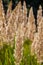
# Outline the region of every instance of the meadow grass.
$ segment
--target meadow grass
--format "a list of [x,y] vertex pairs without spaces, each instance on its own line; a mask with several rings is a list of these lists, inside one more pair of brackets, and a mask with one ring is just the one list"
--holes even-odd
[[[0,65],[16,65],[14,64],[15,60],[13,53],[14,54],[15,45],[15,41],[14,39],[14,44],[12,48],[10,45],[8,45],[4,44],[2,49],[0,49]],[[32,42],[28,39],[27,38],[24,42],[23,48],[24,47],[22,60],[21,61],[20,65],[40,65],[40,64],[36,62],[38,61],[37,60],[36,55],[31,55],[31,44]],[[43,65],[43,63],[41,64],[41,65],[42,65]]]

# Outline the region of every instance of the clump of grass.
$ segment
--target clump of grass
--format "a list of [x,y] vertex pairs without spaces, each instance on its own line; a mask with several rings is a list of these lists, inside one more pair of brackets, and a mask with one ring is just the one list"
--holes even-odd
[[27,38],[24,42],[24,47],[23,45],[24,48],[23,53],[23,57],[21,62],[20,65],[39,65],[41,64],[37,63],[37,60],[36,55],[31,55],[31,44],[32,42],[28,39]]
[[[2,49],[0,49],[0,65],[15,65],[14,61],[15,62],[14,54],[13,56],[14,52],[15,46],[15,41],[14,39],[14,44],[12,48],[11,45],[6,45],[5,43]],[[23,48],[24,47],[22,60],[21,61],[20,65],[40,65],[40,64],[36,62],[38,61],[37,60],[36,55],[31,55],[31,44],[32,42],[28,39],[27,38],[24,42]],[[41,64],[41,65],[42,65],[43,65],[43,63]]]
[[[15,65],[14,62],[15,60],[13,55],[14,53],[14,49],[15,47],[16,46],[11,47],[11,45],[7,45],[6,43],[4,44],[2,49],[0,49],[0,65]],[[15,45],[15,40],[14,42],[14,46]]]

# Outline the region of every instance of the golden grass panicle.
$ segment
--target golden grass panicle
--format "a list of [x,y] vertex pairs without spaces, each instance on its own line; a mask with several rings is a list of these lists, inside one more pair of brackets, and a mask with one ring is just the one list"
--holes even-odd
[[7,36],[7,40],[8,42],[13,40],[14,38],[15,33],[17,29],[17,24],[19,15],[20,3],[19,1],[19,3],[16,7],[12,12],[8,22],[8,25],[6,27]]
[[0,42],[2,40],[3,41],[5,37],[5,33],[6,27],[5,29],[6,23],[5,14],[3,6],[2,0],[0,0]]
[[6,20],[8,21],[12,13],[12,0],[11,0],[9,4],[8,3],[8,7],[6,15]]
[[29,12],[29,15],[27,25],[27,30],[26,34],[28,34],[26,36],[33,41],[35,32],[36,32],[35,20],[33,12],[33,9],[32,6]]
[[24,28],[23,26],[24,34],[24,38],[26,38],[26,34],[27,28],[26,26],[27,22],[27,11],[26,2],[24,0],[23,5],[23,18]]
[[40,21],[41,23],[42,15],[42,6],[40,4],[39,9],[37,12],[37,25],[39,26]]
[[16,60],[15,63],[16,65],[20,65],[20,64],[22,57],[22,53],[23,43],[23,39],[24,35],[23,32],[24,34],[23,29],[23,23],[24,25],[23,20],[23,16],[22,9],[22,5],[21,8],[19,10],[19,14],[18,23],[18,27],[16,33],[16,38],[15,36],[16,41],[15,48],[15,52],[14,50],[15,54],[14,55]]
[[43,18],[42,18],[40,23],[39,24],[38,30],[39,29],[38,33],[34,36],[34,40],[32,44],[33,45],[32,50],[34,54],[34,51],[37,56],[38,62],[41,62],[39,63],[43,62]]

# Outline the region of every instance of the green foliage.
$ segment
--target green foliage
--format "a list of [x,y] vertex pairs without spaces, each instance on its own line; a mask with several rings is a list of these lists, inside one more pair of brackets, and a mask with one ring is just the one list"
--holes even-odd
[[28,39],[27,38],[24,42],[24,48],[23,53],[23,57],[21,62],[20,65],[39,65],[41,64],[37,63],[37,59],[35,55],[32,56],[31,53],[31,44],[32,42]]
[[[14,64],[15,60],[14,55],[13,57],[15,46],[15,38],[14,40],[14,46],[12,47],[9,45],[4,45],[2,49],[0,49],[0,65],[16,65]],[[38,61],[37,60],[36,55],[31,55],[31,43],[32,43],[29,39],[25,39],[23,47],[24,47],[23,53],[23,57],[21,61],[20,65],[40,65],[40,64],[36,62]],[[42,65],[43,65],[43,63],[41,64],[41,65]]]
[[[14,51],[14,46],[12,47],[9,45],[5,45],[4,44],[3,49],[0,50],[0,65],[15,65],[14,63],[14,59],[15,60],[13,55]],[[14,44],[15,46],[15,42],[14,40]]]

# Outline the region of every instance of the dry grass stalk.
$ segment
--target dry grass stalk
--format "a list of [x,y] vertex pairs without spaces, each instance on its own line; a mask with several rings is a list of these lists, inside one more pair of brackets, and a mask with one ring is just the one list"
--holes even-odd
[[35,51],[37,55],[38,59],[39,62],[43,62],[43,17],[41,21],[39,24],[38,31],[39,29],[38,34],[38,41],[35,46]]
[[26,2],[24,0],[23,6],[23,10],[24,16],[27,20],[26,16],[27,18],[27,11]]
[[40,21],[41,23],[42,15],[42,8],[40,4],[39,9],[37,13],[37,25],[39,26]]
[[17,25],[19,14],[20,5],[19,7],[20,1],[19,3],[14,10],[13,10],[8,22],[8,25],[6,27],[6,31],[7,35],[6,33],[7,37],[7,41],[10,42],[8,41],[13,41],[14,37],[15,34],[17,29]]
[[20,65],[20,62],[22,58],[23,54],[23,43],[25,31],[25,28],[26,24],[25,24],[27,21],[27,14],[26,4],[25,1],[23,7],[26,7],[24,8],[23,9],[22,11],[22,6],[19,12],[18,25],[17,31],[16,34],[17,34],[16,39],[15,49],[15,53],[16,63],[15,61],[16,65]]
[[33,41],[35,32],[36,32],[35,20],[33,13],[33,8],[31,7],[29,14],[27,25],[27,27],[26,36]]
[[24,38],[26,38],[26,34],[27,28],[26,26],[27,22],[27,11],[26,2],[24,0],[23,7],[23,24],[24,24],[23,28],[24,34]]
[[[15,62],[16,65],[19,65],[22,58],[22,54],[23,42],[23,35],[24,37],[23,30],[23,26],[22,28],[23,24],[23,20],[22,22],[23,18],[23,17],[22,13],[23,15],[22,10],[22,6],[19,11],[19,15],[18,22],[18,27],[16,32],[16,36],[15,40],[16,38],[15,50],[15,55],[14,53],[16,61]],[[19,4],[19,6],[20,6],[20,5]]]
[[[40,5],[39,8],[37,15],[37,22],[39,28],[39,25],[42,19],[42,7]],[[39,38],[38,39],[38,34],[40,31],[38,27],[38,33],[35,34],[33,43],[32,44],[32,48],[36,48],[35,47],[36,43],[37,43]],[[32,50],[34,51],[35,49]]]
[[7,15],[6,13],[6,17],[7,23],[11,15],[12,11],[12,0],[11,0],[8,6]]
[[38,62],[41,62],[39,63],[43,62],[43,18],[41,14],[40,18],[41,16],[41,20],[37,20],[38,23],[39,21],[38,32],[34,37],[34,40],[32,44],[32,52],[34,53],[35,52],[37,56]]
[[5,30],[6,28],[5,27],[6,23],[4,10],[3,7],[2,0],[0,0],[0,42],[4,40],[4,37],[6,37],[5,34]]

